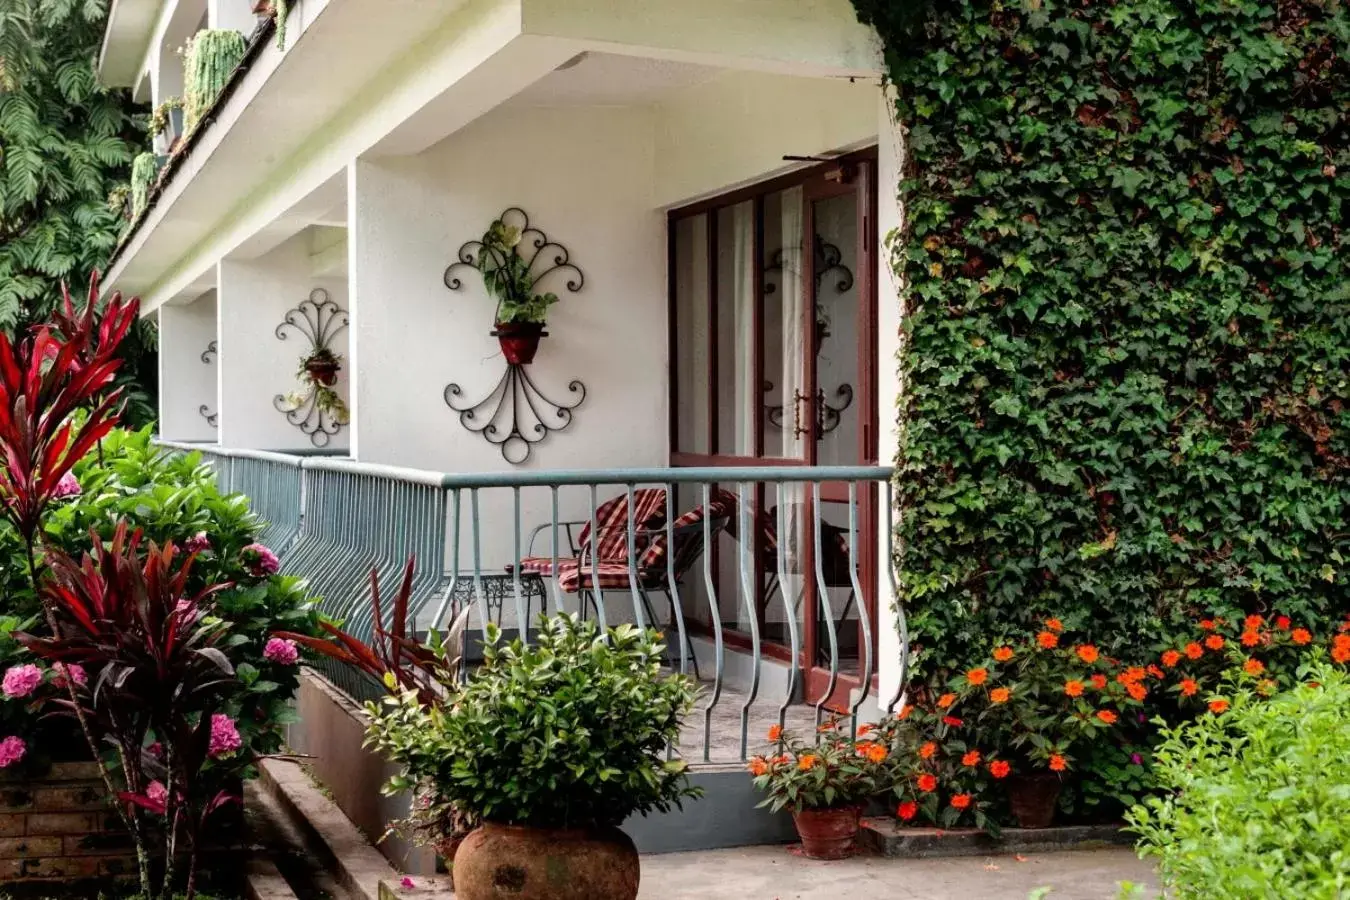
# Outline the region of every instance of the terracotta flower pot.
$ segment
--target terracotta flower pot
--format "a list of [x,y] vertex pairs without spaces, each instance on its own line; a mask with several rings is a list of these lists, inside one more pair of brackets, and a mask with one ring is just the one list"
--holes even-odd
[[1062,784],[1059,776],[1048,772],[1032,775],[1016,775],[1008,778],[1006,784],[1011,810],[1020,827],[1029,829],[1046,828],[1052,824]]
[[494,333],[498,338],[503,354],[508,363],[522,365],[531,363],[536,355],[544,327],[543,323],[502,323],[498,322]]
[[818,809],[801,809],[793,812],[794,823],[801,839],[804,854],[811,859],[834,860],[847,858],[853,855],[860,824],[862,806]]
[[270,16],[274,14],[273,0],[253,0],[251,10],[255,15],[262,16]]
[[630,838],[617,828],[576,829],[549,829],[486,823],[467,835],[454,855],[453,874],[456,898],[465,900],[636,900],[639,883],[639,856]]
[[305,368],[314,381],[326,387],[330,387],[335,383],[340,367],[336,361],[321,359],[315,359],[307,362]]

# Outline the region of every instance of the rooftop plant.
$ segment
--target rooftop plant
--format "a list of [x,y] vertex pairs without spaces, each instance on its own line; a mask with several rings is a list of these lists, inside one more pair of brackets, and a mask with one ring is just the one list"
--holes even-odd
[[213,105],[247,51],[243,37],[239,32],[228,29],[205,29],[196,33],[188,43],[185,58],[184,128],[191,133],[208,109]]

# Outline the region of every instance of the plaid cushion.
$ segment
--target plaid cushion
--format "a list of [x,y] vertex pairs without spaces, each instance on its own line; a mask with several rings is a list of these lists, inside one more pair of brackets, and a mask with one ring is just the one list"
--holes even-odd
[[598,582],[600,590],[629,589],[629,566],[623,562],[601,562],[594,564],[594,571],[591,563],[583,565],[575,559],[559,567],[559,585],[566,593],[574,593],[581,589],[593,589],[596,580],[595,574],[598,570]]
[[[553,558],[549,557],[527,557],[519,561],[519,567],[523,573],[549,576],[554,573]],[[564,563],[577,561],[575,557],[560,556],[558,559],[559,569]]]
[[[600,538],[595,544],[594,551],[601,561],[627,559],[628,496],[625,492],[596,508],[595,521]],[[633,522],[636,529],[650,529],[664,523],[666,514],[666,490],[658,488],[639,489],[633,492]],[[589,558],[591,551],[591,524],[589,520],[581,530],[578,540],[583,559]]]

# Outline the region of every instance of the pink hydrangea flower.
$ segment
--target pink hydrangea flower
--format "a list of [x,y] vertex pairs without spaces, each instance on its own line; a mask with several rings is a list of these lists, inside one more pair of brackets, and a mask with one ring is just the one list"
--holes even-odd
[[52,493],[52,499],[59,499],[72,496],[77,496],[83,492],[78,480],[72,472],[67,472],[58,482]]
[[6,768],[23,760],[27,750],[25,742],[19,736],[10,736],[0,741],[0,768]]
[[279,569],[279,561],[276,555],[268,548],[260,543],[253,543],[243,548],[241,552],[241,560],[250,573],[258,577],[268,576],[276,573]]
[[228,715],[218,713],[212,715],[211,726],[211,731],[208,750],[210,756],[216,758],[230,754],[242,748],[242,742],[235,723]]
[[84,686],[87,682],[87,674],[82,666],[75,664],[55,663],[54,668],[57,674],[52,683],[59,688],[67,687],[66,675],[78,686]]
[[295,642],[291,640],[273,637],[266,644],[263,653],[264,658],[272,662],[284,665],[294,665],[298,660],[299,654]]
[[155,759],[163,759],[163,749],[162,745],[159,741],[155,741],[146,748],[147,752]]
[[5,672],[2,685],[4,694],[8,697],[15,698],[25,697],[31,694],[41,683],[43,675],[42,670],[32,663],[19,666],[12,667]]
[[416,885],[412,878],[406,876],[401,879],[400,886],[404,889],[413,889]]
[[154,780],[145,788],[145,797],[152,802],[163,805],[167,803],[168,793],[164,784],[158,780]]
[[184,547],[188,552],[199,553],[204,552],[211,549],[211,543],[205,531],[200,531],[184,542]]

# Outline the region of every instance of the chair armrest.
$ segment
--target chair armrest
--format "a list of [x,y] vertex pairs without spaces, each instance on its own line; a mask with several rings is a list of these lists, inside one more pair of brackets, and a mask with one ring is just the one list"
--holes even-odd
[[[579,551],[572,529],[578,526],[583,526],[589,523],[589,520],[575,520],[573,521],[560,521],[556,524],[559,530],[565,531],[570,549],[570,553],[565,554],[559,550],[558,557],[577,556]],[[534,543],[539,534],[554,527],[554,523],[548,522],[537,526],[531,530],[527,545],[525,556],[529,557],[534,556]]]

